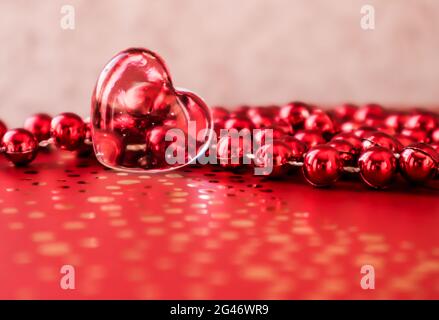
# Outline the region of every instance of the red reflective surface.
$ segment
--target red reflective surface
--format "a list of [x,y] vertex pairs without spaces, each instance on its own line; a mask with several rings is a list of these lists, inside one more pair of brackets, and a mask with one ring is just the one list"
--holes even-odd
[[[315,189],[304,182],[300,171],[281,181],[271,181],[248,173],[234,174],[215,167],[196,168],[192,166],[171,173],[151,174],[128,174],[105,169],[93,160],[77,159],[71,153],[41,154],[29,168],[13,168],[4,160],[0,160],[0,298],[99,299],[195,299],[216,298],[223,299],[372,298],[439,298],[439,234],[438,179],[429,187],[411,187],[401,179],[387,191],[372,191],[355,179],[351,181],[341,180],[331,189]],[[76,290],[60,289],[61,265],[74,265],[76,272]],[[375,290],[361,290],[361,265],[374,265],[376,275]]]

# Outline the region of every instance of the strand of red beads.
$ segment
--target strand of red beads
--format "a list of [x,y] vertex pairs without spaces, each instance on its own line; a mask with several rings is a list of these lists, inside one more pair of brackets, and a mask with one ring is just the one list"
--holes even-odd
[[[272,150],[264,144],[264,130],[255,137],[262,146],[253,154],[247,154],[241,149],[232,153],[230,147],[230,137],[221,138],[217,143],[217,153],[220,160],[229,160],[237,155],[241,160],[246,157],[252,159],[255,166],[264,167],[269,156],[273,162],[273,169],[269,175],[275,177],[283,176],[292,168],[300,166],[307,181],[314,186],[321,187],[332,185],[345,173],[359,173],[362,180],[369,186],[379,189],[388,187],[399,171],[408,181],[419,184],[439,177],[439,116],[433,112],[416,109],[407,112],[387,111],[379,104],[369,104],[359,107],[352,104],[343,104],[329,111],[324,111],[314,106],[301,102],[293,102],[282,106],[240,107],[231,112],[222,107],[212,107],[215,130],[219,136],[220,129],[273,129]],[[53,118],[46,114],[36,114],[25,120],[24,128],[8,130],[0,120],[1,152],[14,164],[18,166],[26,165],[34,160],[40,147],[45,147],[52,144],[61,149],[73,151],[88,148],[92,140],[89,123],[72,113],[62,113]],[[235,168],[243,164],[233,164],[229,161],[220,161],[220,165],[227,168]]]
[[[270,176],[278,177],[284,175],[293,167],[301,166],[304,176],[309,183],[318,187],[332,186],[344,173],[359,173],[363,181],[372,188],[380,189],[388,187],[399,172],[410,182],[420,184],[439,177],[439,117],[434,112],[417,109],[409,111],[387,111],[379,104],[368,104],[361,107],[351,104],[343,104],[329,111],[301,102],[293,102],[281,107],[275,106],[254,107],[242,106],[231,112],[222,107],[213,107],[215,130],[218,136],[221,128],[252,129],[268,128],[273,130],[272,154],[267,154],[268,147],[262,147],[253,155],[246,154],[242,149],[232,155],[230,151],[230,137],[225,137],[219,140],[217,150],[220,159],[229,159],[237,156],[241,158],[249,157],[260,160],[255,162],[256,166],[264,167],[269,155],[274,163]],[[260,145],[264,144],[264,131],[255,137]],[[225,161],[221,165],[225,167],[237,167]]]

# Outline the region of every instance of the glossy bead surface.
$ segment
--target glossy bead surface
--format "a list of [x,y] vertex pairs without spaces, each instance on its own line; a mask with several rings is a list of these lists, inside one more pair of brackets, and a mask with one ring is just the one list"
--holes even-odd
[[355,112],[354,117],[355,121],[360,122],[358,123],[363,123],[368,119],[373,118],[377,119],[381,119],[385,116],[385,112],[382,106],[372,103],[371,104],[367,104],[361,107]]
[[149,129],[154,125],[158,124],[159,125],[164,122],[160,120],[155,123],[153,119],[151,122],[137,118],[127,113],[116,113],[113,115],[112,130],[116,134],[120,135],[125,145],[127,145],[144,143],[147,129]]
[[428,143],[430,140],[430,138],[427,132],[421,129],[412,129],[404,128],[406,129],[402,129],[400,134],[408,137],[413,139],[418,142]]
[[215,122],[217,119],[221,119],[224,120],[229,117],[229,111],[223,107],[219,106],[214,106],[216,107],[212,107],[212,115]]
[[247,111],[246,113],[248,117],[252,118],[254,116],[260,116],[273,119],[277,117],[279,111],[279,107],[275,106],[258,106],[256,107],[250,107]]
[[73,113],[62,113],[53,118],[51,122],[51,135],[54,140],[57,147],[63,149],[72,151],[78,149],[84,141],[85,135],[85,128],[83,120],[77,115]]
[[402,113],[392,113],[386,117],[384,123],[388,128],[392,128],[393,130],[398,131],[404,126],[407,117],[408,116]]
[[303,125],[306,119],[310,116],[310,112],[309,108],[305,103],[299,102],[292,102],[280,108],[279,114],[279,118],[283,119],[289,123],[294,129],[299,129],[303,128]]
[[393,180],[394,179],[397,167],[397,161],[392,151],[386,148],[375,146],[368,149],[360,155],[358,162],[361,177],[364,182],[371,187],[379,189],[388,187]]
[[269,144],[262,146],[256,151],[255,156],[255,166],[266,169],[269,168],[264,174],[273,177],[280,177],[286,174],[291,166],[288,162],[292,160],[292,154],[291,150],[288,145],[283,142],[278,140],[274,140],[271,144]]
[[123,141],[121,136],[114,132],[95,132],[94,137],[95,141],[94,146],[96,157],[102,159],[106,163],[112,166],[117,166],[122,161],[125,150]]
[[248,118],[248,113],[251,109],[251,107],[246,105],[239,105],[229,114],[229,118],[244,118],[244,119]]
[[38,149],[38,142],[34,135],[30,132],[24,129],[12,129],[5,133],[2,139],[2,147],[4,151],[6,158],[17,166],[22,166],[27,164],[31,162],[36,156]]
[[30,132],[33,133],[37,140],[40,141],[46,140],[50,138],[51,120],[53,119],[48,114],[41,113],[30,116],[26,119],[23,127]]
[[394,135],[394,138],[397,139],[402,146],[405,147],[409,145],[417,142],[416,139],[415,139],[412,137],[400,134],[398,134]]
[[334,124],[332,120],[327,114],[323,112],[318,112],[320,113],[315,113],[311,115],[305,120],[304,125],[305,130],[312,130],[320,132],[323,135],[331,134],[331,135],[335,132],[335,128]]
[[417,183],[423,183],[435,177],[438,172],[439,156],[436,150],[427,144],[421,143],[413,144],[405,148],[400,154],[399,163],[403,176],[409,181]]
[[435,129],[431,134],[431,141],[434,142],[439,142],[439,128]]
[[360,126],[359,128],[353,131],[354,135],[355,135],[361,139],[362,139],[367,135],[369,134],[377,131],[377,128],[368,126]]
[[93,145],[90,143],[92,142],[91,125],[88,117],[84,122],[85,133],[84,138],[84,143],[77,150],[77,155],[80,157],[87,157],[93,154]]
[[430,143],[430,145],[438,154],[439,152],[439,142],[432,142],[434,143]]
[[[147,49],[139,48],[132,48],[119,53],[105,66],[98,79],[92,98],[91,120],[94,150],[100,149],[97,158],[101,163],[110,168],[134,172],[150,172],[172,170],[190,163],[190,156],[185,163],[166,163],[167,159],[157,159],[165,155],[162,151],[171,145],[162,140],[159,145],[150,142],[152,133],[162,132],[162,128],[173,129],[179,129],[184,137],[193,136],[196,142],[197,157],[207,149],[213,128],[212,113],[202,99],[191,92],[174,88],[169,72],[162,58]],[[225,119],[228,113],[225,109],[216,108],[215,115]],[[186,149],[189,145],[183,139],[179,139],[177,149]],[[190,125],[195,124],[193,132],[188,133]],[[112,150],[107,157],[102,150]]]
[[0,120],[0,140],[6,132],[7,131],[7,127],[5,123],[4,122]]
[[151,115],[162,116],[166,116],[170,108],[167,99],[169,99],[170,91],[163,82],[142,82],[142,83],[134,85],[128,88],[120,99],[120,103],[125,107],[125,111],[132,116],[141,117]]
[[345,121],[353,118],[355,113],[358,109],[359,108],[355,105],[350,103],[346,103],[335,107],[334,112],[336,116],[340,119]]
[[292,126],[291,126],[285,121],[281,119],[279,119],[275,121],[272,127],[273,128],[283,131],[285,135],[292,135],[294,131],[293,130]]
[[358,123],[353,121],[346,121],[340,124],[340,131],[348,133],[353,132],[358,129],[358,128],[362,126]]
[[326,141],[322,136],[320,132],[314,131],[305,130],[301,130],[294,135],[295,138],[306,144],[308,148],[310,148],[316,145],[320,144],[324,144]]
[[301,162],[303,161],[304,155],[308,148],[306,144],[296,138],[295,138],[291,136],[285,136],[280,139],[280,140],[288,146],[291,152],[291,157],[290,157],[292,161]]
[[285,136],[285,132],[283,130],[275,128],[267,128],[265,129],[261,129],[257,131],[254,132],[253,138],[255,143],[259,146],[261,146],[267,143],[266,141],[270,136],[271,140],[280,139],[284,136]]
[[363,147],[361,138],[357,137],[354,133],[350,132],[343,132],[334,136],[331,140],[331,141],[338,140],[343,140],[347,141],[352,144],[353,147],[358,151],[362,150],[362,146]]
[[438,127],[438,120],[436,116],[436,115],[429,113],[422,113],[420,114],[416,114],[409,116],[406,120],[404,127],[408,129],[419,129],[427,132],[431,132],[432,131]]
[[329,142],[328,141],[328,145],[336,149],[339,153],[344,166],[354,166],[358,157],[359,153],[359,149],[355,148],[349,141],[340,139],[336,139]]
[[363,150],[366,150],[374,146],[378,146],[383,147],[388,149],[394,153],[399,153],[402,149],[402,144],[395,138],[383,132],[377,131],[364,135],[362,143],[363,147]]
[[272,127],[273,123],[274,125],[274,120],[272,117],[258,113],[250,117],[250,119],[252,123],[255,128],[267,128]]
[[252,143],[251,139],[244,136],[240,136],[235,138],[229,135],[223,137],[218,141],[216,151],[217,149],[217,156],[220,166],[231,169],[235,169],[242,166],[245,162],[248,164],[252,163],[248,160],[248,156],[251,152],[252,147]]
[[333,147],[326,145],[318,145],[308,151],[304,157],[303,172],[306,180],[314,186],[321,187],[333,185],[340,176],[342,172],[343,163],[342,163],[339,152]]
[[235,129],[239,131],[245,129],[252,130],[254,127],[253,123],[249,120],[242,118],[232,118],[225,121],[224,126],[225,129]]
[[[179,155],[176,153],[180,152],[179,156],[183,158],[178,162],[175,165],[188,162],[189,158],[189,155],[187,147],[189,142],[187,137],[182,131],[182,139],[174,139],[167,141],[166,136],[169,131],[174,128],[165,126],[155,126],[146,132],[146,144],[145,149],[146,151],[144,156],[138,158],[137,165],[141,167],[153,167],[159,169],[163,167],[170,167],[172,164],[171,158],[175,158]],[[172,150],[167,148],[172,147]]]

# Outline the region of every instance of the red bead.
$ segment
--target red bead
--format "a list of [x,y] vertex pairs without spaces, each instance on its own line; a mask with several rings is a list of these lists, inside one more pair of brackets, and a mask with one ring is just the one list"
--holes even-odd
[[306,144],[296,138],[295,138],[291,136],[285,136],[280,139],[283,143],[287,144],[291,152],[291,159],[292,161],[301,162],[303,161],[304,155],[308,148],[307,148]]
[[48,140],[50,137],[51,120],[52,120],[51,116],[48,115],[43,113],[39,113],[31,116],[26,119],[24,123],[24,128],[34,134],[34,135],[38,141]]
[[387,128],[384,123],[384,122],[382,118],[367,118],[363,123],[364,126],[375,127],[383,127]]
[[145,140],[146,130],[151,127],[154,123],[147,121],[152,119],[151,118],[143,119],[137,118],[127,113],[118,113],[113,116],[112,126],[112,130],[116,133],[122,137],[125,144],[137,144],[144,143]]
[[305,177],[308,182],[317,187],[322,187],[332,185],[341,176],[343,165],[339,152],[333,147],[326,145],[317,145],[306,153],[304,161],[303,172]]
[[166,114],[170,107],[166,105],[167,96],[171,93],[162,82],[143,82],[127,89],[122,98],[122,104],[124,107],[124,111],[128,112],[131,115],[138,117],[154,114]]
[[362,126],[360,127],[354,131],[354,134],[361,139],[362,139],[367,135],[370,133],[375,132],[378,130],[374,127],[366,126]]
[[274,122],[274,119],[271,117],[264,115],[258,114],[254,114],[254,115],[250,117],[250,119],[252,122],[254,127],[257,128],[268,128],[272,126]]
[[219,106],[214,106],[216,107],[212,107],[212,115],[215,122],[218,119],[224,120],[229,117],[229,111],[223,107]]
[[278,140],[274,140],[273,143],[261,146],[255,154],[255,166],[262,168],[270,168],[271,165],[271,170],[266,171],[266,175],[273,177],[281,177],[287,173],[291,166],[288,162],[292,160],[292,153],[288,145],[283,142]]
[[430,143],[430,145],[435,151],[439,153],[439,142],[432,142],[434,143]]
[[327,134],[331,135],[335,132],[335,128],[334,124],[332,120],[327,114],[323,112],[318,112],[320,113],[314,113],[308,117],[305,121],[304,126],[305,130],[312,130],[317,131],[322,133],[322,135],[327,135]]
[[251,152],[252,144],[251,139],[244,136],[240,136],[235,139],[228,135],[221,138],[220,139],[217,144],[217,157],[221,166],[227,168],[234,169],[240,167],[244,164],[244,160],[249,162],[248,163],[252,163],[248,160],[248,156]]
[[[192,160],[192,156],[196,157],[197,149],[196,141],[195,137],[189,137],[183,130],[178,132],[182,134],[178,138],[176,137],[171,141],[166,141],[166,136],[170,130],[175,129],[175,128],[164,126],[155,126],[155,127],[147,131],[146,138],[146,155],[138,159],[138,166],[158,169],[182,166],[188,163]],[[175,135],[173,133],[171,137]]]
[[370,186],[378,189],[387,187],[394,179],[397,167],[397,161],[392,151],[386,148],[375,146],[368,149],[359,156],[358,164],[360,171],[360,175],[363,181]]
[[385,112],[381,105],[375,104],[367,104],[365,105],[360,108],[355,112],[354,117],[355,121],[359,122],[360,123],[364,123],[367,119],[374,118],[381,119],[385,116]]
[[309,148],[313,147],[319,144],[323,144],[327,142],[326,141],[319,132],[306,130],[302,130],[298,132],[293,136],[296,138],[307,145],[308,149]]
[[248,111],[251,110],[250,106],[244,105],[242,105],[235,108],[232,113],[230,113],[229,117],[232,118],[244,118],[244,119],[248,117]]
[[7,127],[4,122],[0,120],[0,140],[6,132],[7,131]]
[[279,115],[280,107],[277,105],[269,105],[264,107],[263,107],[265,115],[270,117],[273,118],[277,118]]
[[348,120],[352,119],[354,115],[358,108],[356,105],[348,103],[346,103],[336,107],[334,110],[335,115],[340,119],[344,120]]
[[406,115],[402,113],[394,113],[392,114],[391,114],[386,117],[384,122],[386,127],[393,129],[395,132],[400,130],[404,125],[406,121],[407,115]]
[[438,121],[437,117],[433,114],[427,113],[423,113],[421,114],[415,114],[408,117],[407,119],[404,127],[407,129],[419,129],[427,132],[431,132],[432,131],[438,127]]
[[158,168],[167,166],[166,157],[166,150],[170,145],[173,141],[165,141],[165,137],[168,131],[172,129],[171,127],[161,126],[157,126],[147,131],[146,138],[146,155],[148,156],[138,158],[139,166],[153,166]]
[[362,140],[353,133],[351,132],[342,132],[333,137],[331,141],[338,140],[343,140],[347,141],[352,144],[353,147],[358,151],[362,150],[363,146],[362,145]]
[[230,118],[232,119],[228,119],[224,124],[224,128],[227,129],[235,129],[239,131],[243,129],[247,129],[250,130],[254,128],[254,126],[252,122],[246,119],[240,118]]
[[93,138],[93,143],[95,150],[95,154],[98,160],[103,164],[112,167],[116,168],[122,162],[122,158],[124,153],[124,146],[122,138],[120,135],[114,132],[95,132]]
[[351,121],[345,121],[347,122],[343,122],[340,126],[340,130],[343,132],[352,132],[358,129],[361,125],[359,123]]
[[254,142],[259,146],[266,144],[266,138],[270,132],[268,131],[271,130],[271,138],[272,140],[279,139],[285,136],[285,132],[283,130],[275,128],[267,128],[265,129],[259,129],[261,130],[255,132],[254,137]]
[[310,115],[310,111],[308,106],[304,103],[300,102],[293,102],[281,107],[279,113],[279,117],[287,121],[294,129],[298,129],[302,128],[305,121]]
[[439,128],[438,128],[434,130],[431,135],[431,141],[434,142],[439,142]]
[[35,159],[38,149],[38,142],[35,137],[32,133],[24,129],[12,129],[5,133],[2,139],[2,149],[4,150],[6,158],[12,162],[17,166],[25,165],[29,163]]
[[61,113],[52,119],[51,124],[51,135],[54,139],[55,143],[59,148],[72,151],[79,148],[83,142],[85,137],[85,128],[83,120],[77,115],[73,113]]
[[[83,143],[77,150],[77,155],[80,157],[87,157],[91,155],[92,154],[93,148],[92,144],[88,143]],[[89,120],[91,119],[87,118],[84,123],[85,136],[84,140],[88,142],[92,142],[91,124],[90,124]]]
[[430,140],[430,139],[427,132],[421,129],[412,129],[404,128],[406,129],[402,129],[401,134],[402,135],[412,138],[418,142],[428,143]]
[[399,163],[403,176],[409,181],[417,183],[423,183],[435,177],[438,172],[439,155],[435,149],[428,145],[423,143],[417,143],[404,148],[400,155]]
[[291,127],[285,120],[279,119],[275,121],[272,127],[277,129],[278,130],[283,131],[285,135],[292,135],[293,133],[292,125]]
[[374,146],[378,146],[383,147],[388,149],[394,153],[398,153],[402,150],[403,146],[402,145],[398,140],[391,136],[383,132],[377,131],[364,135],[362,145],[363,143],[363,150],[366,150]]
[[268,107],[263,106],[260,106],[256,107],[251,107],[246,111],[247,116],[251,118],[252,117],[257,115],[273,119],[278,115],[279,107],[275,106],[266,106]]
[[412,137],[410,137],[405,135],[399,134],[397,134],[393,136],[396,139],[400,142],[403,147],[405,147],[409,145],[418,142]]
[[354,166],[354,165],[359,154],[359,150],[352,145],[349,141],[340,139],[336,139],[329,142],[328,145],[334,148],[340,153],[340,157],[343,163],[343,166]]
[[390,127],[388,127],[384,125],[380,125],[376,127],[376,130],[379,131],[383,132],[389,135],[394,136],[397,132],[396,130]]

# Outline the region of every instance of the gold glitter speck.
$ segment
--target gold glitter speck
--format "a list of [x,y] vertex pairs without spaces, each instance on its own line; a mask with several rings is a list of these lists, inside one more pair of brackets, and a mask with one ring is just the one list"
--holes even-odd
[[63,242],[56,242],[54,243],[50,243],[42,244],[42,245],[38,247],[38,253],[45,256],[61,256],[66,254],[70,252],[70,248],[68,244]]
[[118,184],[125,185],[130,185],[137,184],[141,182],[140,180],[136,180],[130,179],[132,180],[121,180],[117,181]]
[[93,196],[86,199],[91,203],[107,203],[115,201],[113,197],[103,196]]
[[39,231],[41,232],[36,232],[31,235],[32,241],[37,242],[49,242],[54,240],[55,238],[53,233],[48,231]]

